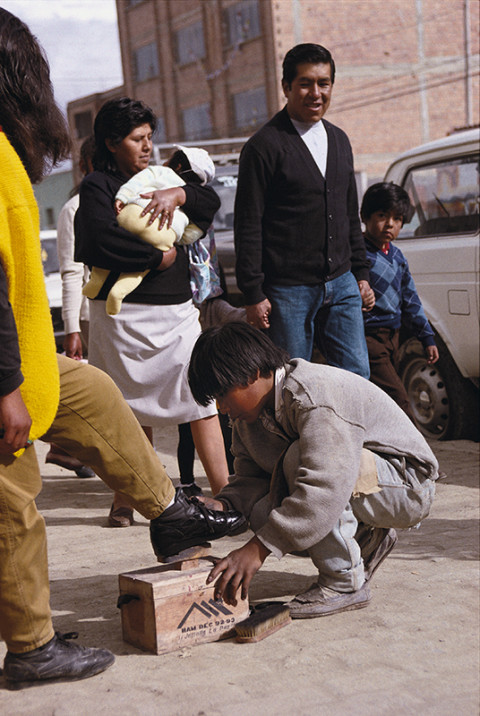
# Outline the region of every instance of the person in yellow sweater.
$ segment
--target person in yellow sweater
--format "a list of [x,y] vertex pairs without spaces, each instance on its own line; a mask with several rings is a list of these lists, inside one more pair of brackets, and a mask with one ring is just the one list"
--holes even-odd
[[38,437],[54,442],[92,468],[109,486],[125,495],[139,512],[150,520],[150,537],[157,556],[167,556],[194,545],[243,530],[245,521],[240,513],[221,514],[189,501],[180,490],[175,490],[160,461],[129,407],[111,379],[98,369],[55,353],[55,344],[41,264],[38,211],[31,184],[40,180],[49,168],[69,155],[70,143],[63,117],[54,100],[48,65],[42,50],[26,25],[6,10],[0,7],[0,253],[0,483],[0,636],[8,646],[3,668],[6,688],[17,689],[52,680],[71,680],[91,677],[112,665],[115,657],[108,649],[86,647],[68,642],[67,636],[54,631],[50,608],[45,523],[34,504],[42,484],[33,441]]

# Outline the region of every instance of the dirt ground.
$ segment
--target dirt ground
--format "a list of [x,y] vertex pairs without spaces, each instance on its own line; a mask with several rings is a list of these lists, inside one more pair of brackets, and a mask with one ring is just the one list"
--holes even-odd
[[[113,714],[179,716],[329,716],[476,715],[479,711],[479,571],[478,566],[479,444],[465,440],[432,445],[448,478],[438,483],[437,497],[430,517],[416,530],[401,532],[395,549],[376,574],[372,584],[372,601],[368,608],[324,618],[296,621],[257,644],[237,644],[233,639],[190,647],[159,656],[145,653],[122,641],[120,613],[116,606],[119,573],[156,565],[145,520],[138,515],[131,529],[110,529],[105,526],[112,493],[98,478],[79,479],[68,471],[43,463],[47,445],[36,444],[45,484],[37,504],[46,518],[49,546],[51,597],[55,628],[64,632],[77,630],[84,645],[107,647],[116,654],[116,664],[103,674],[80,682],[46,685],[17,692],[7,692],[0,677],[0,712],[8,716],[76,716]],[[309,559],[289,555],[280,561],[270,556],[254,579],[250,600],[288,599],[309,586],[315,573]],[[176,475],[176,429],[156,436],[156,446],[174,482]],[[222,556],[245,541],[249,534],[213,543],[212,554]],[[197,463],[198,482],[206,489],[207,481]],[[0,664],[6,651],[3,641],[0,645]]]

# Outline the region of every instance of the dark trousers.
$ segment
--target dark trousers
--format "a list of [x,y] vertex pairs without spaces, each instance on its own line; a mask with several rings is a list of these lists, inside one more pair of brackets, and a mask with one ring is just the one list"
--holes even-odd
[[366,335],[366,339],[370,366],[370,380],[388,394],[404,411],[414,423],[414,417],[406,391],[395,367],[398,360],[399,338],[399,331],[387,328],[378,328],[374,333]]

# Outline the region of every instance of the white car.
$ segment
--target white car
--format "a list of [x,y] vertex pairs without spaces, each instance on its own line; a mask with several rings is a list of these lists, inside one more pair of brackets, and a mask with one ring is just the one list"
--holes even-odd
[[404,187],[415,207],[415,214],[411,222],[403,227],[397,243],[406,257],[426,314],[435,332],[435,337],[441,358],[433,367],[426,364],[421,344],[415,339],[408,337],[402,345],[399,371],[407,390],[418,426],[425,435],[439,439],[478,438],[479,336],[479,191],[480,130],[474,129],[456,133],[405,152],[392,163],[385,176],[385,181],[391,181]]
[[44,230],[40,232],[41,250],[41,254],[47,292],[54,330],[57,349],[63,350],[62,345],[64,334],[64,330],[62,316],[62,284],[57,251],[57,234],[56,230]]

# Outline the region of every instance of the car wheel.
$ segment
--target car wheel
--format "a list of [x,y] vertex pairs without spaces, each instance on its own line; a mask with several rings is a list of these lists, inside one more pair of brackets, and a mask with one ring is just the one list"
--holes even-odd
[[427,365],[421,344],[417,341],[410,341],[399,366],[399,373],[406,389],[418,428],[427,437],[440,440],[455,439],[472,436],[475,422],[475,404],[474,389],[470,382],[461,375],[446,348],[439,344],[440,358],[435,365]]

